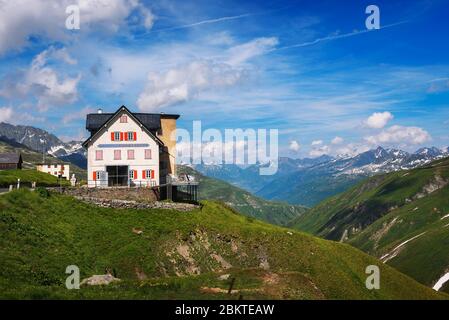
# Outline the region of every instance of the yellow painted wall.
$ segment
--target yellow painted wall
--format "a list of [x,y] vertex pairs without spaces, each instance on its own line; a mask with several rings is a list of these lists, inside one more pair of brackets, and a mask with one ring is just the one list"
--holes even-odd
[[161,153],[161,160],[166,161],[170,164],[167,167],[167,174],[176,174],[176,140],[171,138],[172,133],[176,130],[176,121],[173,117],[161,115],[161,128],[162,134],[158,136],[167,148],[166,152]]

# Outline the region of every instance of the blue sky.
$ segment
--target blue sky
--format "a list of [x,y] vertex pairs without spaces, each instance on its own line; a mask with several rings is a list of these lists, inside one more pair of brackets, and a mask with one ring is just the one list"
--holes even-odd
[[[81,30],[66,30],[66,6],[79,1],[54,1],[21,0],[0,2],[0,120],[17,124],[27,124],[43,128],[67,140],[85,138],[85,114],[100,107],[107,111],[115,111],[122,103],[134,111],[176,113],[181,114],[179,126],[190,130],[193,120],[201,120],[204,128],[279,128],[280,154],[295,157],[305,157],[329,154],[356,153],[380,145],[412,151],[424,145],[449,146],[449,22],[447,18],[449,3],[445,1],[276,1],[173,1],[93,0],[80,6]],[[379,7],[381,29],[367,32],[365,25],[365,8],[372,3]]]

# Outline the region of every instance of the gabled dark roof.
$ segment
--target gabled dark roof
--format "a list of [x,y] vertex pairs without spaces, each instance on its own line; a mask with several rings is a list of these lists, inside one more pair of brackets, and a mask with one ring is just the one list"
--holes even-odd
[[21,156],[20,154],[14,153],[0,153],[0,163],[18,163],[22,161]]
[[107,125],[119,112],[124,111],[128,113],[134,120],[140,123],[143,128],[147,131],[149,135],[153,137],[158,144],[164,145],[162,141],[156,136],[156,131],[161,128],[161,117],[166,118],[178,119],[180,115],[170,114],[164,114],[142,113],[132,113],[126,106],[122,105],[115,113],[104,113],[88,114],[86,120],[86,129],[90,131],[91,135],[87,140],[83,142],[83,146],[86,146],[88,142],[92,139],[101,128],[102,127]]
[[[115,113],[95,113],[87,115],[86,124],[86,129],[93,133],[100,129],[109,119],[115,115]],[[161,116],[160,114],[140,113],[132,113],[140,122],[142,124],[150,131],[155,132],[161,128],[161,124],[160,120]]]

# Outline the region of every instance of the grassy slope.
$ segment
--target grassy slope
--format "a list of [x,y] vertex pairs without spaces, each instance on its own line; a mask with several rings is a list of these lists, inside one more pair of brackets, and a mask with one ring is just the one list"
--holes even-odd
[[[14,143],[14,145],[4,141],[0,141],[0,152],[14,152],[22,154],[22,158],[24,162],[23,167],[27,169],[35,169],[35,164],[42,163],[42,153],[39,153],[30,149],[25,146],[18,143]],[[87,175],[86,170],[80,168],[74,164],[70,164],[70,169],[71,173],[75,173],[78,180],[85,179]],[[46,155],[45,162],[51,164],[63,163],[65,162],[49,155]]]
[[[401,243],[417,235],[424,234],[408,243],[397,256],[387,262],[388,263],[423,283],[431,286],[449,269],[449,218],[441,218],[449,213],[449,188],[447,187],[425,197],[392,211],[386,216],[375,222],[348,242],[369,253],[380,257],[389,252]],[[382,237],[375,236],[382,234]]]
[[369,253],[380,257],[390,252],[398,245],[424,232],[424,234],[401,247],[400,251],[395,257],[388,261],[389,264],[427,285],[432,285],[446,272],[449,265],[449,218],[441,219],[449,213],[449,185],[417,199],[415,194],[422,193],[424,186],[435,180],[435,175],[447,181],[449,177],[449,158],[435,162],[429,166],[412,170],[407,172],[399,172],[378,176],[368,179],[347,192],[332,198],[322,203],[291,223],[292,227],[331,239],[341,239],[346,229],[349,243]]
[[[188,213],[184,212],[156,210],[135,210],[100,208],[80,202],[70,197],[55,194],[46,199],[31,191],[21,190],[0,196],[0,298],[167,298],[171,299],[230,298],[227,294],[205,291],[203,287],[228,288],[228,283],[218,280],[217,276],[222,273],[229,273],[236,278],[236,287],[245,298],[320,299],[431,299],[448,297],[423,286],[392,268],[348,245],[323,240],[295,231],[248,219],[217,203],[205,202],[203,208]],[[74,264],[80,267],[82,278],[95,274],[103,274],[106,268],[113,268],[122,283],[100,288],[83,288],[79,290],[68,290],[64,288],[66,266]],[[366,265],[379,265],[381,272],[381,290],[367,290],[364,286]],[[225,271],[218,255],[233,266]],[[136,270],[146,275],[148,279],[141,281],[137,280]],[[143,235],[137,235],[131,231],[136,226],[143,230]],[[260,262],[269,265],[269,270],[260,269]],[[198,269],[200,275],[191,275]]]
[[[0,170],[0,187],[6,188],[10,185],[17,185],[17,179],[20,179],[23,186],[30,186],[33,181],[36,182],[37,187],[42,186],[46,187],[51,186],[58,186],[59,184],[58,180],[55,176],[35,170],[31,169],[25,169],[21,170]],[[69,185],[69,182],[65,180],[61,180],[61,185]]]
[[307,211],[306,207],[298,205],[291,205],[286,203],[270,201],[257,197],[246,191],[221,180],[208,177],[189,167],[182,166],[178,166],[178,174],[183,173],[187,173],[194,176],[200,182],[199,189],[199,195],[200,199],[204,199],[219,200],[224,202],[243,214],[248,216],[253,217],[272,223],[279,225],[283,225]]

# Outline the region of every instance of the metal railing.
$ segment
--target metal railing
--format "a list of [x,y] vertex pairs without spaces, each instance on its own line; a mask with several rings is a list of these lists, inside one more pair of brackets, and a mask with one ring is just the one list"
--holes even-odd
[[88,187],[106,187],[104,188],[111,187],[137,187],[141,188],[145,187],[149,188],[150,187],[156,187],[159,185],[156,180],[152,179],[142,180],[136,180],[130,179],[126,181],[121,182],[112,178],[110,179],[103,179],[87,180],[87,183]]

